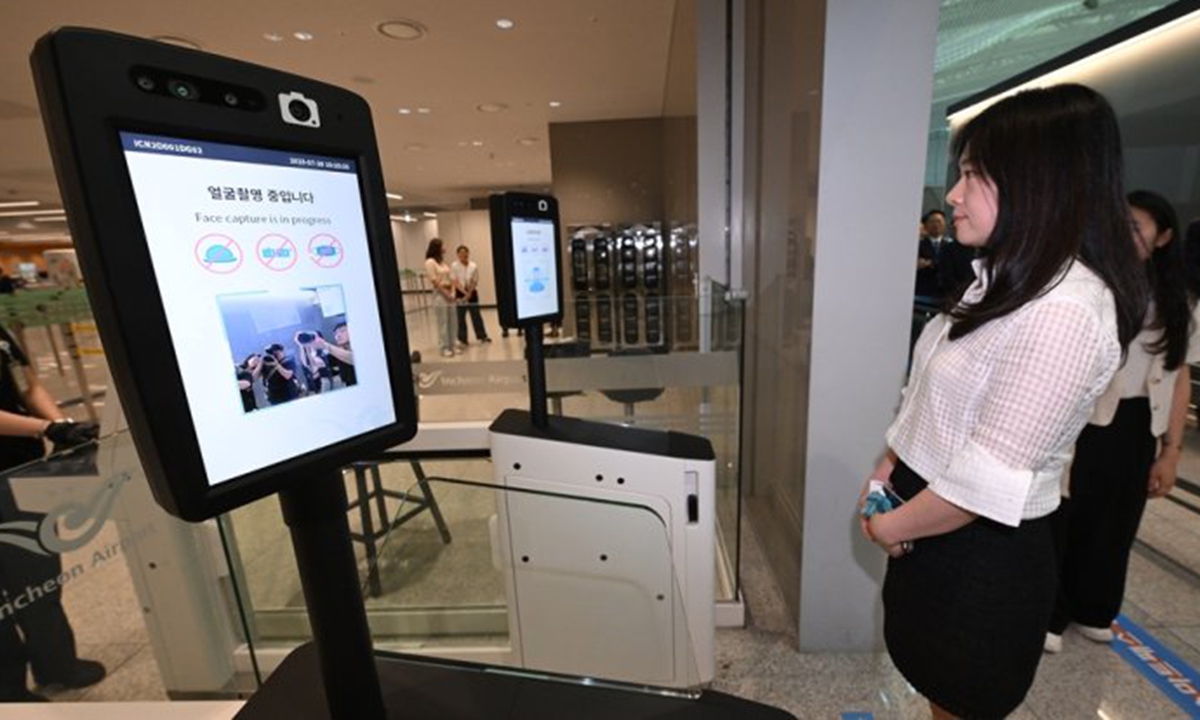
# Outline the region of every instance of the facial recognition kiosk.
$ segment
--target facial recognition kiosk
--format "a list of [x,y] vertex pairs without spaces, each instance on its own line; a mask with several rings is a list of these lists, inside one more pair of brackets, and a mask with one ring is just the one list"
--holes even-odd
[[[347,498],[340,468],[410,439],[417,428],[399,277],[370,111],[363,99],[341,88],[223,57],[98,30],[63,27],[37,41],[31,59],[41,109],[76,251],[124,413],[155,500],[173,516],[197,522],[277,492],[290,530],[315,641],[294,651],[246,704],[239,718],[657,718],[789,717],[717,692],[690,699],[593,687],[549,674],[533,677],[479,665],[373,651],[347,521]],[[624,474],[629,490],[663,482],[676,452],[683,483],[655,500],[640,500],[671,533],[671,542],[689,550],[688,524],[712,523],[711,450],[668,435],[656,454],[649,441],[566,422],[545,423],[544,375],[539,382],[542,413],[505,414],[492,429],[499,458],[510,465],[529,462],[530,473],[513,477],[514,484],[557,478],[548,461],[580,447],[597,473]],[[513,218],[509,325],[539,322],[561,312],[560,273],[542,256],[556,254],[556,214],[536,203]],[[704,559],[672,556],[671,564],[709,573],[682,581],[712,595],[712,533]],[[301,367],[316,354],[330,370],[317,387],[301,387]],[[677,597],[660,583],[655,617],[675,614]],[[508,528],[515,534],[528,518],[524,507],[512,509]],[[712,617],[687,631],[702,638]],[[687,608],[688,618],[705,618],[703,607]],[[661,472],[641,459],[661,456]],[[538,544],[552,539],[539,529]]]
[[685,687],[711,682],[714,674],[715,588],[715,453],[705,438],[547,415],[542,344],[542,323],[562,320],[560,229],[557,204],[553,197],[508,192],[489,199],[500,322],[507,328],[524,328],[528,351],[531,412],[507,410],[489,427],[495,482],[509,490],[498,494],[498,542],[508,554],[506,583],[513,651],[522,665],[599,677]]

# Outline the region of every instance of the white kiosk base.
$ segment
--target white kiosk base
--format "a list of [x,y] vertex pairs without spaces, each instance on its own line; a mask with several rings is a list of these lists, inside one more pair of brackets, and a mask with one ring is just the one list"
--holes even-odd
[[653,431],[553,416],[546,428],[535,428],[529,412],[508,409],[490,426],[495,481],[507,491],[499,493],[495,531],[500,567],[505,568],[513,660],[522,667],[642,684],[693,688],[710,682],[714,676],[715,456],[707,439],[671,432]]

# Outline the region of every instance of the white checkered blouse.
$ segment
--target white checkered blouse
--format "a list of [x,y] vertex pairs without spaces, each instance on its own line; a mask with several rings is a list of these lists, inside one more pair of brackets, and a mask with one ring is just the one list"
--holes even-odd
[[[1073,452],[1074,443],[1121,361],[1113,296],[1101,279],[1080,262],[1073,262],[1060,281],[1041,297],[953,342],[948,337],[948,318],[941,314],[927,324],[914,349],[912,370],[899,413],[886,434],[888,445],[944,499],[961,508],[1010,526],[1051,513],[1059,504],[1060,477]],[[962,303],[978,302],[986,288],[986,278],[979,277],[963,297]],[[981,276],[981,261],[975,261],[976,275]]]

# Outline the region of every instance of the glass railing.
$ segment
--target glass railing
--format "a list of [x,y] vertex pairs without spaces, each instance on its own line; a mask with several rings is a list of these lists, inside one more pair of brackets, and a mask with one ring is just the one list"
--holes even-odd
[[[606,683],[633,691],[692,694],[713,678],[712,573],[691,581],[680,569],[688,556],[682,538],[672,543],[670,508],[656,500],[621,491],[581,494],[562,484],[514,476],[497,485],[490,462],[480,459],[425,460],[394,456],[387,461],[357,465],[345,474],[351,505],[349,517],[375,649],[485,664],[493,671],[515,672],[567,682]],[[261,562],[276,569],[269,575],[256,563],[246,567],[247,588],[255,613],[253,652],[271,654],[272,648],[292,646],[310,637],[294,564],[267,550]],[[271,545],[287,547],[286,537]]]
[[[716,285],[705,297],[686,296],[663,298],[670,327],[680,325],[679,317],[690,318],[688,334],[664,333],[658,344],[646,345],[644,327],[638,336],[640,344],[622,345],[620,319],[609,335],[600,335],[594,308],[588,339],[582,339],[570,314],[558,336],[547,338],[546,367],[550,412],[578,418],[690,433],[710,440],[717,454],[718,522],[721,565],[717,596],[722,601],[736,600],[740,470],[740,422],[743,304]],[[416,308],[407,314],[411,347],[421,358],[412,366],[421,422],[426,425],[474,421],[488,423],[505,409],[529,407],[523,339],[514,331],[502,338],[493,310],[483,313],[491,342],[479,343],[471,332],[470,343],[451,359],[440,356],[432,308]]]
[[0,474],[0,623],[13,622],[21,631],[26,655],[34,659],[30,689],[59,702],[228,696],[253,691],[252,675],[238,673],[234,663],[235,649],[243,642],[231,586],[212,523],[188,524],[166,515],[154,502],[129,432],[122,430],[80,447],[56,453]]

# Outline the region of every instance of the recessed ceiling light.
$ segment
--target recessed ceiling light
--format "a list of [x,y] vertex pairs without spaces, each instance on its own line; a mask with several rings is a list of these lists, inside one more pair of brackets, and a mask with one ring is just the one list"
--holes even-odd
[[35,217],[34,220],[36,222],[65,222],[67,218],[63,215],[58,216]]
[[196,50],[200,50],[201,46],[199,42],[182,36],[172,35],[161,35],[152,37],[151,39],[164,43]]
[[411,143],[404,145],[404,149],[408,151],[420,151],[428,149],[428,145],[421,143]]
[[4,201],[0,202],[0,208],[9,208],[32,207],[38,206],[41,202],[34,200],[24,200],[22,201]]
[[553,108],[557,108],[561,106],[562,104],[561,102],[557,101],[549,101],[549,106]]
[[408,115],[412,112],[410,108],[405,107],[401,107],[398,111],[400,115]]
[[456,144],[460,147],[467,147],[468,143],[467,141],[460,141]]
[[508,105],[503,103],[489,102],[477,105],[477,110],[486,113],[499,113],[508,109]]
[[524,146],[532,146],[538,142],[538,138],[534,137],[524,137],[517,140],[517,144]]
[[394,193],[386,193],[386,197],[397,200],[403,200],[404,196],[400,194]]
[[497,19],[495,23],[497,28],[504,30],[508,30],[513,28],[516,24],[511,19],[505,18]]
[[313,34],[306,32],[302,31],[298,31],[293,33],[294,38],[300,41],[309,41],[314,38]]
[[263,38],[271,42],[281,42],[285,39],[283,36],[276,33],[264,33]]
[[482,147],[484,144],[484,142],[480,140],[474,140],[470,142],[473,147]]
[[377,31],[386,37],[403,41],[414,41],[423,38],[428,32],[426,28],[418,22],[411,20],[401,19],[383,22],[377,26]]
[[425,217],[430,218],[435,218],[437,217],[437,213],[428,211],[425,211],[421,214]]
[[433,111],[430,108],[426,107],[418,107],[417,110],[418,114],[429,114]]

